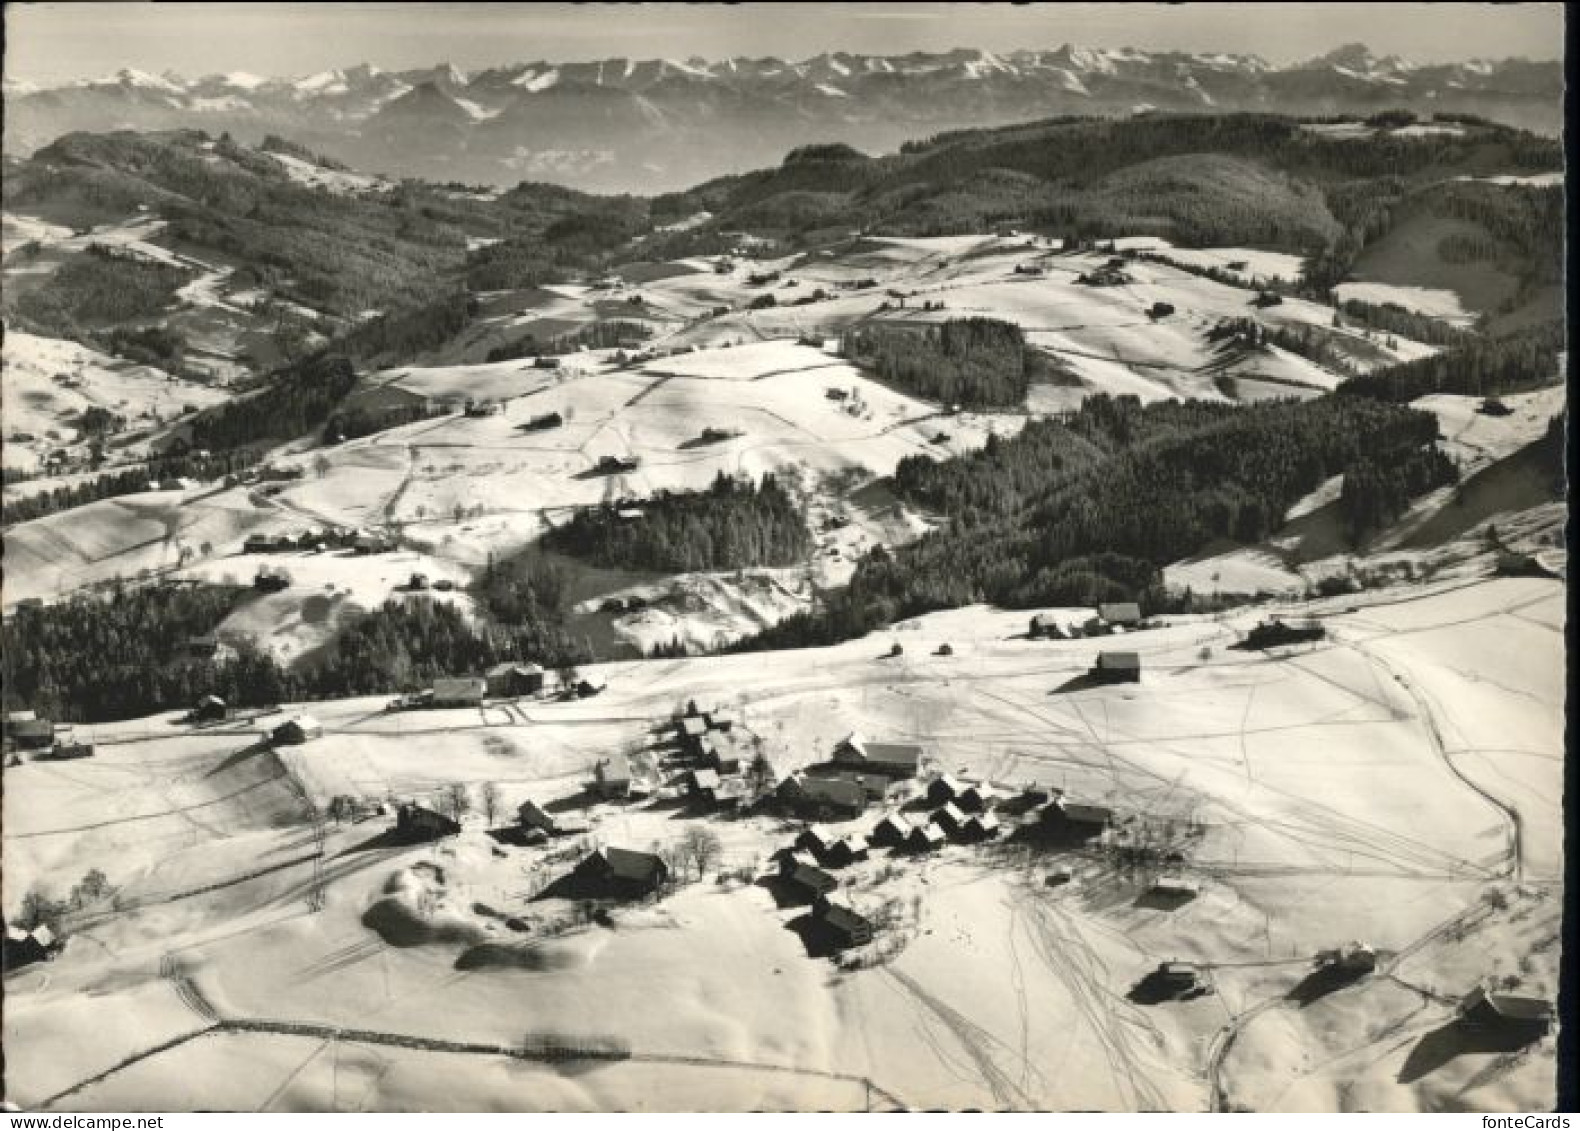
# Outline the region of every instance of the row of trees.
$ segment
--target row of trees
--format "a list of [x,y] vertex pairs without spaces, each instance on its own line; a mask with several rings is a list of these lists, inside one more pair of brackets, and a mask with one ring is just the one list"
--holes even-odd
[[545,536],[545,548],[566,552],[601,566],[670,572],[790,565],[803,560],[811,549],[811,538],[795,498],[770,473],[757,483],[720,472],[709,489],[702,492],[659,492],[641,504],[638,513],[614,504],[580,510],[572,520]]
[[150,482],[185,477],[208,480],[232,474],[256,462],[258,453],[249,449],[239,449],[212,455],[191,454],[156,459],[135,467],[98,476],[90,479],[4,500],[0,521],[5,525],[29,521],[105,499],[146,491]]

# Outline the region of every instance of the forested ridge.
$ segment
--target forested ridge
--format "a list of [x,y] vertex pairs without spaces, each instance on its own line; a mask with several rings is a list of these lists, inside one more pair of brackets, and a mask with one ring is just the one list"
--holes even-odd
[[1558,357],[1566,348],[1566,328],[1563,322],[1551,322],[1496,337],[1471,337],[1439,353],[1379,369],[1346,380],[1337,390],[1341,396],[1363,397],[1405,403],[1427,394],[1448,393],[1474,396],[1497,396],[1555,384],[1563,379]]
[[188,655],[183,645],[191,638],[209,634],[253,592],[233,585],[119,587],[104,595],[85,595],[39,608],[23,607],[8,619],[3,663],[5,708],[28,708],[56,721],[101,722],[191,706],[203,695],[217,694],[233,707],[267,706],[285,702],[419,689],[441,676],[475,674],[502,660],[533,659],[553,668],[587,659],[580,645],[550,623],[496,624],[481,632],[452,604],[425,599],[390,601],[351,620],[311,663],[286,669],[268,654],[244,643],[215,659]]
[[1062,420],[1033,423],[1012,440],[991,439],[980,453],[939,464],[916,457],[901,464],[894,481],[902,496],[947,518],[945,527],[898,551],[875,550],[860,561],[847,589],[831,595],[821,611],[798,615],[737,646],[745,650],[832,643],[920,613],[985,601],[1010,608],[1135,598],[1150,606],[1164,602],[1160,568],[1219,538],[1258,542],[1280,526],[1287,508],[1332,475],[1361,469],[1349,508],[1359,521],[1389,511],[1400,497],[1435,485],[1454,469],[1436,454],[1437,422],[1430,414],[1366,399],[1327,397],[1305,402],[1282,401],[1243,407],[1205,402],[1140,404],[1135,398],[1094,396]]

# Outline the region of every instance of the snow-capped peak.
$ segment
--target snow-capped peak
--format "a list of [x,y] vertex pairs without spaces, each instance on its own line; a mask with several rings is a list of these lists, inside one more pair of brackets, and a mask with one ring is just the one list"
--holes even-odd
[[106,83],[151,90],[156,90],[164,93],[185,94],[185,88],[164,77],[131,68],[123,68],[105,81]]
[[233,71],[220,76],[220,82],[227,86],[243,90],[253,90],[267,83],[268,79],[243,71]]

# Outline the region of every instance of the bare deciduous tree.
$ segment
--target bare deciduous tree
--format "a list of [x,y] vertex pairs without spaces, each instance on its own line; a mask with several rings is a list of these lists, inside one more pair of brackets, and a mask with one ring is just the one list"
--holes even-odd
[[489,827],[493,826],[501,805],[501,795],[497,783],[487,782],[481,787],[481,799],[483,812]]

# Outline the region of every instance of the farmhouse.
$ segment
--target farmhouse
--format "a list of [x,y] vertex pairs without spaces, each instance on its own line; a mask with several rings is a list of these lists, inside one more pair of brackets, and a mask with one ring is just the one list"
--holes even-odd
[[859,816],[865,810],[867,798],[859,783],[842,778],[815,777],[797,774],[784,780],[777,791],[780,798],[796,809],[822,818]]
[[752,746],[746,736],[738,732],[722,732],[716,731],[705,734],[700,741],[700,756],[703,763],[722,774],[739,773],[743,765],[749,764],[753,756]]
[[536,694],[543,690],[545,675],[543,668],[535,663],[527,662],[505,662],[492,666],[486,673],[486,688],[488,696],[502,698]]
[[1114,814],[1109,807],[1076,802],[1060,794],[1041,811],[1041,820],[1046,828],[1063,838],[1081,840],[1089,839],[1099,835],[1113,822]]
[[637,898],[654,893],[668,880],[669,868],[658,855],[615,847],[607,847],[595,850],[579,862],[573,871],[573,876],[584,884],[602,893],[621,898]]
[[834,762],[842,766],[856,767],[892,777],[907,778],[914,777],[920,767],[923,752],[921,747],[913,745],[875,743],[867,742],[859,732],[853,732],[836,747],[833,757]]
[[8,744],[17,749],[27,750],[48,748],[54,742],[54,727],[52,721],[37,718],[32,712],[15,712],[7,718],[6,737]]
[[306,714],[300,714],[277,726],[271,733],[273,743],[287,745],[299,745],[323,736],[323,727],[315,718]]
[[979,785],[971,785],[960,792],[953,801],[962,810],[968,813],[981,813],[988,809],[992,800],[991,794]]
[[1091,677],[1104,683],[1140,682],[1141,674],[1140,656],[1134,652],[1101,652],[1090,672]]
[[481,706],[487,691],[487,685],[484,679],[476,677],[436,679],[433,686],[432,705],[439,708],[460,708]]
[[626,797],[630,794],[632,776],[629,758],[622,752],[617,752],[599,761],[594,767],[594,790],[605,799]]
[[814,916],[832,936],[838,947],[842,948],[861,945],[871,942],[873,937],[873,926],[868,919],[846,905],[834,902],[826,896],[820,896],[814,907]]
[[1545,1034],[1551,1026],[1554,1014],[1553,1004],[1545,999],[1490,990],[1483,984],[1473,989],[1459,1004],[1458,1013],[1460,1023],[1468,1029],[1497,1033],[1508,1036],[1535,1039]]
[[1127,628],[1132,628],[1139,624],[1142,618],[1139,606],[1136,602],[1110,602],[1097,605],[1097,614],[1107,625]]
[[403,843],[413,843],[438,839],[459,833],[460,825],[454,820],[431,809],[411,803],[405,803],[398,806],[393,834],[396,840]]
[[838,882],[834,876],[803,857],[799,858],[797,853],[782,859],[783,876],[786,881],[801,889],[810,897],[814,899],[837,888]]

